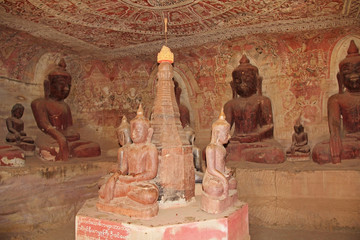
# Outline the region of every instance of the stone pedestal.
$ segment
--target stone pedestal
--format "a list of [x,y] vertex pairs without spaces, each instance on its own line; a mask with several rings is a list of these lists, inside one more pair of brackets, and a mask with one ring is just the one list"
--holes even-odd
[[76,216],[76,240],[100,240],[111,239],[115,240],[124,239],[142,239],[140,240],[153,239],[171,240],[180,239],[189,240],[193,239],[200,240],[220,239],[239,240],[249,240],[248,209],[247,204],[237,201],[233,206],[229,208],[221,214],[209,214],[200,210],[200,200],[198,197],[197,200],[182,208],[160,209],[159,214],[150,220],[137,220],[124,216],[99,212],[95,206],[97,199],[91,199],[85,202],[85,203]]
[[347,160],[337,165],[332,164],[324,165],[319,165],[313,162],[288,162],[278,165],[261,164],[245,162],[231,162],[227,164],[228,167],[236,168],[236,175],[239,200],[249,203],[249,216],[251,224],[269,227],[286,228],[323,231],[360,231],[360,159],[355,160]]
[[237,191],[235,190],[230,190],[229,193],[228,197],[221,199],[216,199],[212,198],[207,194],[204,192],[202,192],[201,203],[201,209],[209,213],[216,214],[223,212],[225,210],[235,202],[236,202],[237,198]]
[[24,151],[17,147],[16,147],[9,145],[4,145],[0,146],[0,166],[22,167],[25,165],[25,155]]
[[293,154],[287,154],[286,156],[286,160],[292,162],[303,162],[310,161],[310,153],[297,153]]

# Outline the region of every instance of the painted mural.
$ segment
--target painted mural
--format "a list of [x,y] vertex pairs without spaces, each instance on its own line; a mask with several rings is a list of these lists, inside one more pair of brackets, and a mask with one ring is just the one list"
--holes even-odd
[[[229,84],[232,70],[237,66],[242,54],[246,54],[252,63],[258,67],[263,80],[263,94],[269,97],[272,101],[275,125],[275,138],[285,141],[291,141],[292,127],[299,114],[303,112],[306,122],[306,127],[311,139],[316,139],[328,134],[327,126],[326,103],[329,96],[329,88],[334,89],[335,79],[330,79],[331,74],[330,63],[332,59],[334,48],[340,40],[345,46],[349,43],[341,39],[355,38],[358,42],[360,38],[360,28],[356,26],[351,28],[337,28],[325,30],[308,31],[299,33],[267,34],[255,35],[209,44],[199,47],[186,48],[179,50],[173,50],[175,57],[175,68],[182,74],[193,116],[193,128],[198,132],[209,134],[211,125],[218,115],[222,105],[232,97]],[[70,54],[66,58],[68,65],[68,70],[73,77],[73,84],[70,96],[67,100],[72,107],[76,117],[101,130],[103,135],[115,137],[113,130],[120,124],[121,117],[125,115],[130,119],[134,118],[136,109],[139,103],[143,103],[147,116],[151,114],[152,103],[155,96],[156,72],[157,67],[156,56],[148,56],[126,57],[108,61]],[[0,32],[0,39],[2,46],[7,46],[0,51],[0,72],[2,76],[8,77],[26,83],[34,72],[37,61],[45,54],[51,51],[47,43],[35,44],[32,36],[10,30]]]

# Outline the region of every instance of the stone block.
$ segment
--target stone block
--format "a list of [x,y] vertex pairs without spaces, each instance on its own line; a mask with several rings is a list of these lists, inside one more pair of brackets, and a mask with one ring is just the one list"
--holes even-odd
[[185,207],[166,209],[160,209],[158,215],[150,220],[144,220],[134,219],[124,216],[99,212],[95,206],[97,199],[93,199],[87,200],[76,216],[76,239],[78,240],[127,239],[125,240],[140,239],[144,240],[148,239],[179,240],[187,239],[208,240],[212,239],[249,240],[248,209],[247,204],[238,201],[231,207],[221,214],[210,214],[200,210],[200,200],[198,196],[196,200]]

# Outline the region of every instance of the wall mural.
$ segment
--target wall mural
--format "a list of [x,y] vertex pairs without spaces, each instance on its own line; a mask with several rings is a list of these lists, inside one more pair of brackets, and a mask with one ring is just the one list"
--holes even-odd
[[[351,34],[360,35],[360,27],[353,27],[295,33],[254,35],[192,48],[185,48],[180,51],[174,50],[175,58],[175,66],[184,66],[187,70],[183,74],[191,75],[195,82],[190,86],[188,82],[186,87],[193,89],[192,95],[189,101],[192,107],[197,131],[209,131],[212,123],[218,115],[222,105],[232,97],[229,84],[232,70],[237,66],[242,54],[246,53],[252,64],[258,66],[260,74],[263,78],[263,94],[267,96],[272,100],[275,125],[275,137],[286,141],[291,139],[292,127],[301,111],[308,122],[307,127],[316,129],[310,133],[314,139],[327,132],[326,107],[328,83],[337,81],[330,80],[330,64],[333,48],[343,38]],[[153,73],[156,68],[156,56],[136,57],[127,57],[111,61],[105,61],[90,59],[69,54],[66,58],[68,69],[74,80],[70,96],[67,100],[79,117],[87,120],[96,127],[110,127],[104,134],[114,135],[111,130],[120,124],[121,117],[125,115],[131,120],[134,116],[139,102],[143,102],[147,116],[150,116],[151,107],[155,95],[154,88],[155,81]],[[26,74],[34,70],[40,53],[50,52],[49,44],[39,41],[34,45],[34,38],[29,35],[6,29],[0,32],[0,42],[3,47],[0,51],[0,73],[6,77],[16,79],[23,82],[27,82]]]

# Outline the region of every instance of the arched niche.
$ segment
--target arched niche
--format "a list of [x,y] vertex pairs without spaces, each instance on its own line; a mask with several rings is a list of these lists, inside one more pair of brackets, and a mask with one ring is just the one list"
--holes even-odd
[[61,53],[51,52],[49,52],[42,55],[37,62],[34,71],[34,77],[32,83],[36,85],[36,93],[39,97],[43,95],[43,83],[45,79],[46,79],[48,74],[58,63],[63,56]]
[[337,80],[337,76],[336,76],[339,71],[339,64],[347,55],[347,51],[349,47],[351,39],[352,40],[354,40],[356,45],[360,48],[360,35],[356,34],[352,34],[344,37],[339,40],[334,46],[331,53],[329,69],[329,77],[325,83],[324,94],[323,103],[322,101],[323,107],[323,115],[326,120],[327,120],[327,102],[330,96],[339,92],[338,84]]

